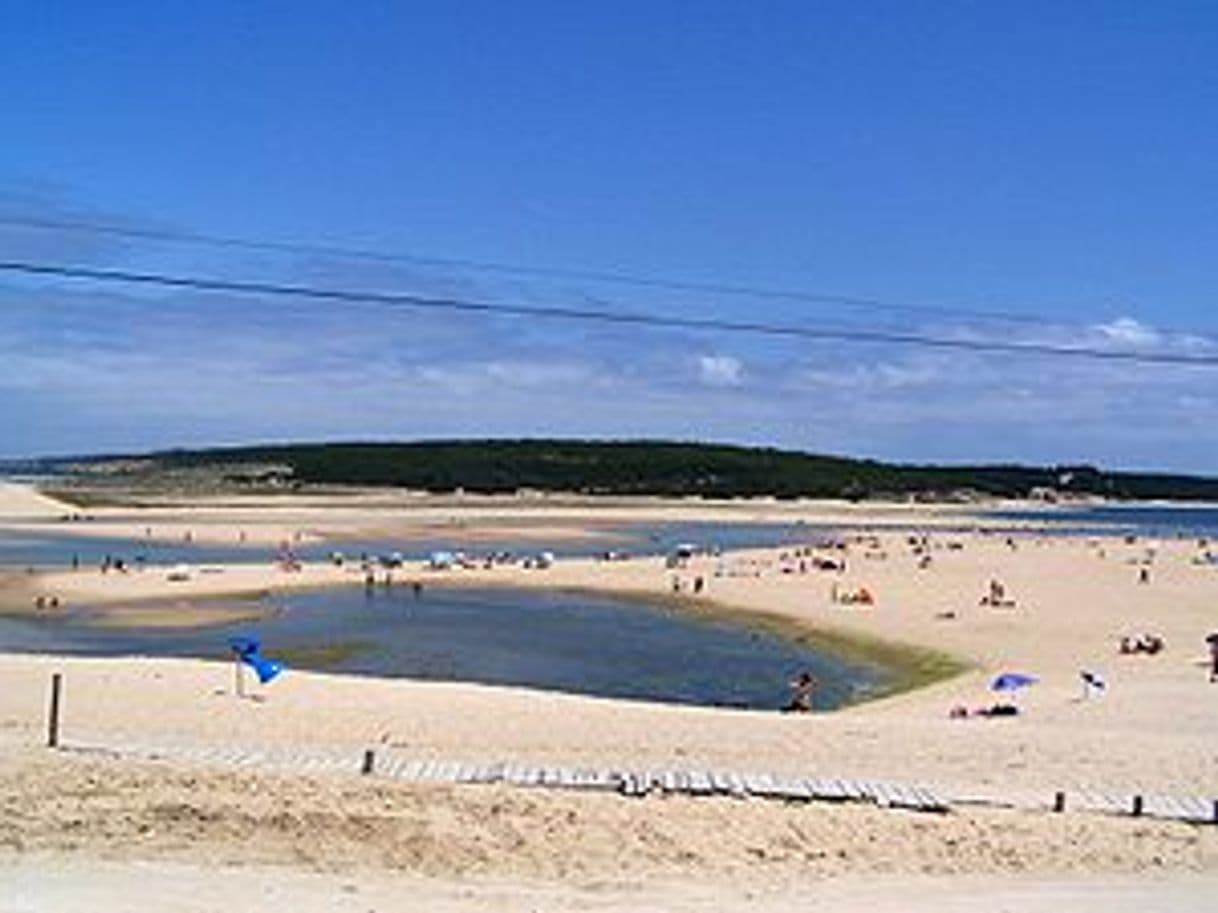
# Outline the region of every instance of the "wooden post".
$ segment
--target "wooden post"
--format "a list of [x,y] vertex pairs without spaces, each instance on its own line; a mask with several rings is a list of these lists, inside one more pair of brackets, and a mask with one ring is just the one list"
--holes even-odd
[[239,655],[234,650],[234,664],[235,692],[237,697],[244,697],[242,660]]
[[1143,798],[1140,794],[1133,797],[1132,808],[1132,815],[1135,817],[1140,817],[1143,813]]
[[361,770],[361,774],[368,775],[373,772],[375,761],[374,751],[371,749],[365,749]]
[[59,724],[61,700],[62,678],[61,673],[53,673],[52,677],[48,727],[48,748],[57,748],[59,744]]
[[1053,811],[1059,813],[1064,812],[1065,808],[1065,803],[1066,801],[1064,792],[1059,791],[1055,793]]

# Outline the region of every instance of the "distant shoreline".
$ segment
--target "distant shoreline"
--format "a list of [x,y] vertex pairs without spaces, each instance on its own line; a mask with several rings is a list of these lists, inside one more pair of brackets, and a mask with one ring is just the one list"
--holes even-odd
[[[54,484],[57,477],[0,477],[0,482],[33,487],[46,497],[62,500],[69,509],[87,511],[94,508],[123,507],[183,508],[189,506],[246,507],[258,504],[303,502],[319,506],[357,498],[365,509],[404,507],[470,509],[497,507],[551,510],[597,508],[633,509],[662,508],[721,510],[771,510],[787,514],[803,510],[866,513],[877,512],[922,512],[986,518],[1005,511],[1052,513],[1093,509],[1136,510],[1143,509],[1218,510],[1218,500],[1112,497],[1100,495],[1066,496],[1056,502],[1037,497],[979,496],[974,499],[897,497],[881,497],[847,500],[839,497],[754,495],[731,497],[667,494],[598,494],[569,490],[533,491],[517,493],[441,492],[398,487],[351,484],[310,485],[294,491],[252,491],[230,490],[205,493],[184,490],[179,492],[121,488],[64,487]],[[75,496],[83,498],[79,505],[70,501]]]

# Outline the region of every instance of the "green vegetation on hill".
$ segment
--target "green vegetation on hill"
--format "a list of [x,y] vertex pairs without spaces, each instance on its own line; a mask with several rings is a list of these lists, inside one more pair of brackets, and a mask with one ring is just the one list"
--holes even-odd
[[655,441],[467,440],[402,443],[301,444],[171,451],[135,458],[96,458],[86,463],[137,461],[140,466],[168,472],[204,468],[222,469],[231,481],[280,484],[394,486],[433,491],[509,492],[524,489],[618,495],[830,497],[862,498],[906,495],[937,497],[964,492],[1019,498],[1039,489],[1123,499],[1218,500],[1218,479],[1176,475],[1108,472],[1091,467],[957,466],[902,465],[763,448]]

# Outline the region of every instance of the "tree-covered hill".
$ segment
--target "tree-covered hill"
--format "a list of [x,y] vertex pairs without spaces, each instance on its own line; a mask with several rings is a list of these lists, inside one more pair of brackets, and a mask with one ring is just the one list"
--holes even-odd
[[97,457],[73,465],[139,465],[144,472],[215,468],[237,484],[396,486],[431,491],[509,492],[524,489],[618,495],[830,497],[941,496],[968,491],[995,496],[1022,497],[1037,489],[1128,499],[1218,500],[1218,479],[1168,474],[1110,472],[1086,466],[1031,467],[1014,465],[962,466],[902,465],[765,448],[660,441],[458,440],[399,443],[352,443],[300,444],[169,451],[134,457]]

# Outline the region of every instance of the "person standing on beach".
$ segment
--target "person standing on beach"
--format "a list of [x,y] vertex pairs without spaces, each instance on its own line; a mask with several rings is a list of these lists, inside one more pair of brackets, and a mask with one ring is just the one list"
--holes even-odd
[[814,695],[818,682],[808,671],[803,671],[789,683],[792,690],[792,697],[787,706],[782,709],[787,712],[799,712],[804,713],[812,711]]

